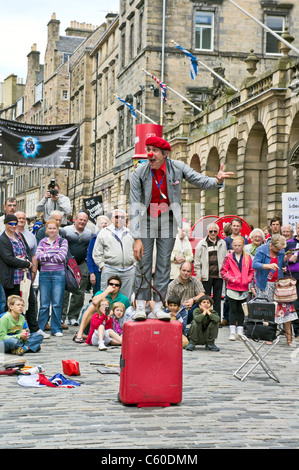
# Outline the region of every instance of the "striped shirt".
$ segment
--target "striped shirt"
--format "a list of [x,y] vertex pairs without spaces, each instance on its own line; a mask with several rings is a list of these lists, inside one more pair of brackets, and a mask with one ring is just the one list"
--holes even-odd
[[[40,265],[40,272],[47,271],[61,271],[65,270],[65,262],[68,251],[68,243],[66,239],[62,238],[59,235],[53,243],[49,243],[48,237],[42,239],[38,245],[36,253],[36,257]],[[62,242],[58,243],[61,238]]]

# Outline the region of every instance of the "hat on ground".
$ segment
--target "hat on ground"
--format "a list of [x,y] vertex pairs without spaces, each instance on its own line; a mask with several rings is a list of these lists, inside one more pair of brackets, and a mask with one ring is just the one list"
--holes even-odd
[[18,224],[18,220],[17,217],[13,214],[7,214],[6,216],[5,214],[4,224],[6,224],[10,222],[17,222]]
[[154,136],[150,136],[146,139],[145,144],[146,145],[154,146],[158,148],[163,149],[170,151],[171,151],[171,147],[169,143],[165,140],[159,137],[152,135]]

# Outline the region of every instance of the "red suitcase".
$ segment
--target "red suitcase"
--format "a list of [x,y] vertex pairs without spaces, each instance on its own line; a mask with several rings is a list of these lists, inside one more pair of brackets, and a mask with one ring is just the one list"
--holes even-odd
[[134,404],[140,406],[167,406],[180,403],[182,399],[182,324],[178,321],[167,322],[153,319],[138,322],[129,321],[124,324],[122,339],[122,351],[120,362],[120,380],[119,399],[124,404]]

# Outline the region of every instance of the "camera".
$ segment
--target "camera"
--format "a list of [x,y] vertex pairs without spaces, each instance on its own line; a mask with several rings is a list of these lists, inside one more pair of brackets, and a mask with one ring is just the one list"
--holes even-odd
[[51,181],[49,185],[49,188],[50,194],[54,196],[55,198],[58,194],[58,190],[56,189],[55,188],[55,179],[51,179]]

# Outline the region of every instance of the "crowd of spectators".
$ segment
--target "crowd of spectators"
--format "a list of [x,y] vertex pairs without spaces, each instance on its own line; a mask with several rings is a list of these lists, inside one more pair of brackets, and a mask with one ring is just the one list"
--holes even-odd
[[[132,319],[135,311],[135,280],[136,262],[133,251],[134,241],[130,232],[130,225],[126,212],[120,209],[98,217],[96,224],[90,222],[89,213],[82,210],[70,219],[70,204],[67,197],[60,195],[58,184],[53,195],[49,190],[37,206],[40,211],[43,207],[45,216],[42,223],[27,220],[24,212],[18,210],[16,199],[10,198],[5,202],[4,214],[0,219],[0,340],[4,345],[5,351],[21,355],[31,349],[36,353],[41,343],[52,335],[59,337],[71,326],[77,327],[72,340],[76,343],[86,343],[104,350],[110,345],[121,345],[124,322]],[[297,281],[297,293],[299,293],[299,222],[294,230],[291,225],[283,226],[279,217],[273,217],[269,226],[262,228],[253,228],[248,238],[241,236],[242,221],[236,216],[224,230],[227,235],[224,239],[219,236],[219,226],[215,223],[208,224],[206,236],[199,240],[194,250],[190,242],[191,226],[185,223],[178,231],[171,257],[171,270],[164,307],[168,315],[163,320],[176,320],[182,323],[182,346],[192,352],[196,345],[205,345],[206,350],[219,351],[215,343],[219,327],[229,326],[228,340],[235,341],[243,331],[244,315],[242,304],[252,298],[266,298],[269,303],[273,301],[275,281],[279,278],[291,274]],[[298,300],[292,304],[285,306],[279,313],[279,321],[284,324],[288,344],[292,346],[294,337],[299,339]],[[74,258],[81,272],[81,285],[76,292],[70,293],[65,288],[66,261],[70,256]],[[154,298],[146,304],[147,317],[152,318]],[[24,300],[23,281],[29,281],[26,303]],[[86,291],[92,291],[91,301],[86,304]],[[154,252],[153,276],[160,260],[155,258]],[[20,320],[20,314],[24,315],[24,322]]]

